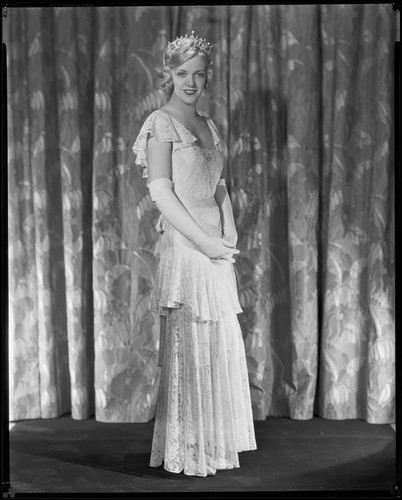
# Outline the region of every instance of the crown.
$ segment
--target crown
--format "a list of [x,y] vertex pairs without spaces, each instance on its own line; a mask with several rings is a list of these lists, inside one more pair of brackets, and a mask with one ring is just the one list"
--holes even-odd
[[207,40],[194,35],[194,29],[189,37],[186,33],[184,36],[178,37],[172,42],[168,42],[167,51],[166,55],[169,57],[173,54],[173,52],[188,41],[194,41],[196,46],[203,52],[208,56],[211,54],[213,47]]

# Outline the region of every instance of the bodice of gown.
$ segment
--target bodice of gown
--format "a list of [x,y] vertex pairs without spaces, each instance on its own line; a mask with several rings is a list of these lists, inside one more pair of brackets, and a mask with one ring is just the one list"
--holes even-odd
[[201,148],[197,143],[197,138],[180,122],[174,118],[166,111],[158,110],[149,115],[142,127],[133,149],[137,156],[136,163],[144,167],[143,176],[148,177],[147,144],[149,136],[155,137],[159,142],[172,142],[172,178],[174,192],[186,208],[202,227],[206,231],[212,235],[220,236],[219,222],[220,223],[219,211],[214,198],[215,191],[223,168],[223,146],[217,130],[212,120],[207,117],[207,122],[213,137],[214,145],[212,149]]

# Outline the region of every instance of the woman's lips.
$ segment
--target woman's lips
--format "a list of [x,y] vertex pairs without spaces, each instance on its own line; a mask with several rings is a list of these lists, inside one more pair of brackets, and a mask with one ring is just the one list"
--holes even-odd
[[192,95],[198,91],[196,89],[194,90],[185,89],[184,92],[188,95]]

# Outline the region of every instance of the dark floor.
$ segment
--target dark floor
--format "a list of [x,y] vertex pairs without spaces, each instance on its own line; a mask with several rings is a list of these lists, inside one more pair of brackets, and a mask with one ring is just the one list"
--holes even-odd
[[240,469],[228,471],[218,471],[215,476],[201,478],[169,473],[160,468],[155,469],[148,466],[153,426],[153,422],[142,424],[107,424],[89,420],[77,421],[65,416],[57,419],[17,422],[10,432],[11,487],[14,493],[94,492],[187,492],[310,491],[344,490],[363,491],[392,491],[395,480],[395,431],[388,425],[374,425],[358,420],[333,421],[317,418],[307,421],[299,421],[282,418],[269,418],[265,421],[254,422],[258,450],[240,453]]

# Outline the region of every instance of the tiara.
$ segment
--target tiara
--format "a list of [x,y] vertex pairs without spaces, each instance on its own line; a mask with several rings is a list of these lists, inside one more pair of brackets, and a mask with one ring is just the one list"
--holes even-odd
[[189,37],[186,33],[185,36],[178,37],[172,42],[168,42],[166,53],[167,57],[171,56],[175,50],[188,41],[194,41],[196,46],[203,52],[208,56],[211,54],[213,47],[207,40],[194,35],[194,29]]

